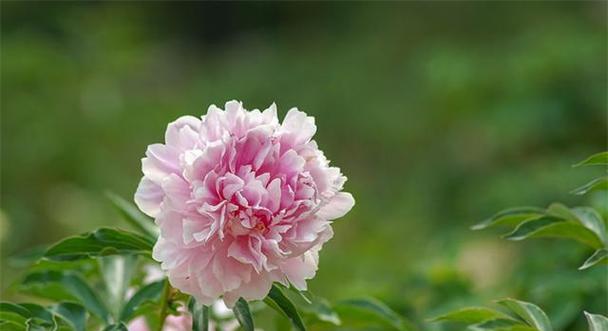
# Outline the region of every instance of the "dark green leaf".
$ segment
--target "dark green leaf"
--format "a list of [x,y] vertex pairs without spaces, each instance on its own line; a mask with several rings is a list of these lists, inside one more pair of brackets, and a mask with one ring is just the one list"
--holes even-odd
[[243,298],[239,298],[235,304],[233,311],[235,316],[242,328],[246,331],[254,331],[254,327],[253,318],[250,311],[248,303]]
[[481,307],[469,307],[453,311],[448,313],[434,318],[430,321],[441,321],[460,322],[470,324],[474,324],[496,319],[511,319],[508,315],[492,309]]
[[128,331],[127,327],[122,323],[118,324],[116,324],[110,325],[103,329],[103,331]]
[[583,270],[591,267],[597,264],[607,264],[608,262],[608,249],[599,249],[594,252],[583,264],[583,265],[579,267],[579,270]]
[[45,272],[40,272],[29,274],[22,283],[27,286],[36,285],[45,285],[49,283],[55,283],[60,285],[77,300],[89,311],[104,321],[108,322],[110,315],[106,307],[95,293],[83,279],[77,275],[70,272],[49,271]]
[[554,237],[573,239],[595,248],[603,247],[602,243],[595,233],[586,228],[581,224],[551,216],[546,216],[538,219],[530,220],[522,223],[511,232],[503,237],[507,239],[516,241],[531,238]]
[[584,312],[586,318],[589,326],[589,331],[608,331],[608,318],[602,315],[597,314],[593,314],[586,312]]
[[514,226],[526,220],[539,217],[544,214],[544,210],[540,208],[534,207],[515,207],[517,208],[512,208],[501,211],[489,218],[471,227],[471,229],[475,230],[479,230],[498,225],[512,225]]
[[65,321],[76,331],[85,331],[86,327],[86,311],[84,307],[79,304],[68,302],[62,302],[52,307],[52,311],[61,318]]
[[163,280],[151,283],[143,287],[131,297],[131,298],[125,305],[120,315],[120,320],[126,322],[130,321],[135,316],[134,314],[138,308],[140,306],[146,302],[159,300],[164,286],[164,282]]
[[210,312],[208,307],[199,303],[192,296],[188,303],[188,308],[193,320],[192,331],[208,331],[209,327],[209,318]]
[[148,217],[141,212],[139,210],[136,206],[119,196],[113,193],[108,192],[107,196],[114,206],[128,223],[143,234],[153,240],[157,240],[159,233],[158,228],[154,225],[153,220]]
[[601,152],[593,155],[592,155],[586,159],[574,165],[574,167],[584,166],[597,165],[608,165],[608,152]]
[[607,190],[608,188],[608,176],[603,176],[605,177],[600,177],[593,180],[586,184],[575,189],[571,191],[572,194],[579,195],[583,195],[589,192],[597,190]]
[[535,328],[540,331],[552,331],[552,327],[548,318],[546,314],[537,306],[531,303],[508,298],[497,302],[508,308],[520,317],[529,325]]
[[268,295],[264,300],[269,306],[283,314],[283,315],[289,319],[294,328],[300,331],[305,331],[306,328],[295,306],[291,301],[282,291],[277,285],[273,285]]
[[487,321],[477,324],[471,326],[470,329],[473,331],[534,331],[538,331],[537,329],[527,325],[521,322],[511,319],[496,319]]
[[402,331],[411,329],[411,323],[406,324],[402,318],[395,312],[383,303],[378,300],[371,298],[365,299],[357,299],[342,301],[335,305],[335,309],[340,316],[344,317],[348,316],[363,319],[369,322],[377,322],[391,327],[394,329]]
[[137,234],[118,229],[102,228],[93,232],[74,237],[67,238],[54,245],[46,252],[44,257],[54,260],[70,260],[93,257],[121,254],[131,254],[150,255],[154,241]]

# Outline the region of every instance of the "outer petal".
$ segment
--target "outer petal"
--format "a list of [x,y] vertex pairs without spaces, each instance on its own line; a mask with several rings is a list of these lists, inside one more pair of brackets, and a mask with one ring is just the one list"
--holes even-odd
[[148,178],[144,177],[140,182],[136,191],[134,198],[134,200],[139,209],[146,214],[151,217],[155,217],[159,214],[160,210],[160,206],[164,198],[164,194],[160,186],[155,183]]
[[317,216],[326,220],[333,220],[342,217],[351,210],[355,203],[354,199],[350,193],[342,192],[337,192],[316,214]]
[[314,117],[308,116],[303,112],[300,111],[296,108],[291,108],[288,112],[281,126],[280,133],[284,135],[287,141],[288,145],[293,146],[308,143],[316,132],[316,127]]

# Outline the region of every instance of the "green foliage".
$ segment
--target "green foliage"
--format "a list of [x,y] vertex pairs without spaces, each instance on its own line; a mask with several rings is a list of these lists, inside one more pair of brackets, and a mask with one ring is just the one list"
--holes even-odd
[[243,298],[239,298],[235,304],[233,311],[236,318],[244,331],[254,331],[254,324],[252,315],[250,310],[249,305]]
[[584,312],[584,313],[589,325],[589,331],[607,331],[608,329],[608,318],[604,316],[597,314],[593,314],[586,312]]
[[350,318],[355,319],[361,322],[370,323],[378,323],[399,331],[407,330],[411,330],[412,326],[402,320],[404,319],[386,305],[378,300],[373,298],[365,298],[363,299],[356,299],[341,301],[336,304],[335,309],[339,315],[344,319]]
[[113,205],[128,223],[149,239],[154,240],[159,236],[158,228],[154,226],[153,221],[145,215],[135,206],[121,197],[108,191],[107,196]]
[[208,331],[209,327],[209,320],[210,314],[209,307],[201,304],[196,301],[192,296],[188,303],[188,310],[192,317],[193,322],[192,327],[192,331]]

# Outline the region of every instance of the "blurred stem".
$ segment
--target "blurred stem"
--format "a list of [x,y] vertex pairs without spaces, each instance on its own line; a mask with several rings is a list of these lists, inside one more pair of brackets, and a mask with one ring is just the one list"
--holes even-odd
[[168,281],[169,280],[165,280],[163,291],[161,299],[161,305],[160,318],[158,327],[157,331],[162,331],[163,329],[164,323],[166,318],[168,314],[168,307],[171,291],[171,287]]

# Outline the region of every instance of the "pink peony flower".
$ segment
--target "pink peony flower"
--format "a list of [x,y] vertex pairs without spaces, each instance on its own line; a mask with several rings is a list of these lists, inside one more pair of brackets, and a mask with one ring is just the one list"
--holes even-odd
[[184,116],[169,124],[165,136],[165,144],[150,144],[142,161],[143,177],[135,195],[135,202],[142,211],[154,218],[160,229],[160,235],[153,251],[153,256],[167,273],[172,286],[208,305],[221,296],[230,308],[240,296],[247,300],[262,299],[267,295],[273,282],[290,283],[300,290],[306,289],[306,281],[315,275],[318,262],[318,253],[324,243],[332,237],[331,221],[345,215],[354,205],[352,194],[341,192],[346,179],[337,167],[330,167],[329,162],[312,138],[316,130],[314,118],[294,108],[288,112],[282,124],[278,120],[274,104],[262,112],[258,110],[246,111],[240,102],[232,101],[226,103],[224,111],[213,104],[201,119],[189,116]]

